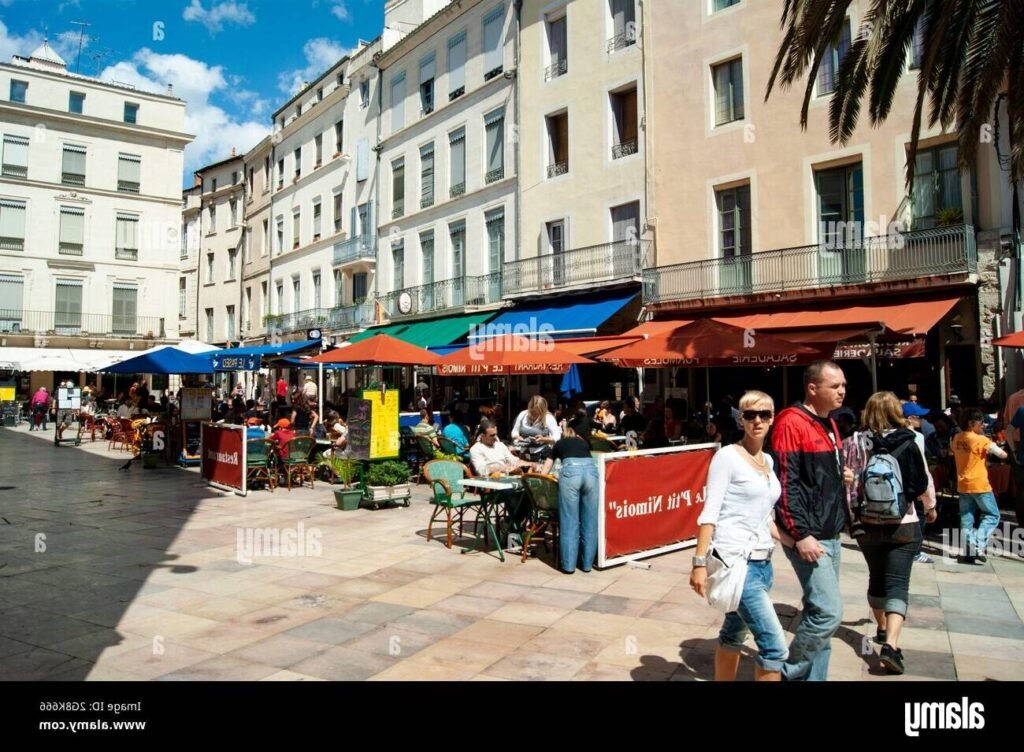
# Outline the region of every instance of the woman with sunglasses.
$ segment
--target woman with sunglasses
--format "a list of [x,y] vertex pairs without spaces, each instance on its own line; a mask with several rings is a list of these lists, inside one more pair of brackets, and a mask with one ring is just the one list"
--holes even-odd
[[710,465],[704,509],[698,520],[700,527],[690,580],[691,587],[702,597],[706,594],[708,549],[713,545],[713,555],[728,562],[749,551],[747,574],[738,609],[727,614],[720,632],[715,658],[715,681],[732,681],[736,679],[741,648],[748,629],[752,632],[759,651],[754,678],[759,681],[780,681],[783,662],[789,657],[786,639],[769,594],[773,581],[771,556],[779,534],[771,518],[774,506],[781,494],[780,484],[774,473],[772,458],[762,451],[765,439],[774,417],[774,402],[770,396],[760,391],[747,391],[738,403],[744,433],[741,442],[719,449]]

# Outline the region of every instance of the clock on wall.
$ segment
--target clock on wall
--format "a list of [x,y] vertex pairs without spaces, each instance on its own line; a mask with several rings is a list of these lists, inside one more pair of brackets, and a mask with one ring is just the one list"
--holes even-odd
[[412,298],[409,292],[402,292],[398,298],[398,309],[400,313],[407,314],[411,312],[412,306]]

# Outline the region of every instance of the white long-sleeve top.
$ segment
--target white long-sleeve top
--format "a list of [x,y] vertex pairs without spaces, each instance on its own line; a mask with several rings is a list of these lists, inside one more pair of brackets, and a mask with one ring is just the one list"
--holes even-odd
[[[561,438],[561,431],[553,415],[550,412],[545,414],[544,423],[544,427],[548,430],[548,435],[556,441]],[[512,430],[512,437],[515,441],[521,438],[520,427],[528,423],[529,417],[528,410],[523,410],[517,417]]]
[[769,528],[769,513],[781,495],[781,486],[774,472],[773,461],[767,454],[763,455],[768,464],[768,475],[758,471],[741,455],[742,450],[737,444],[722,448],[716,453],[710,465],[704,508],[698,519],[698,525],[710,524],[715,526],[712,541],[715,549],[725,554],[736,555],[748,548],[756,530],[756,541],[750,550],[757,551],[770,550],[775,546]]

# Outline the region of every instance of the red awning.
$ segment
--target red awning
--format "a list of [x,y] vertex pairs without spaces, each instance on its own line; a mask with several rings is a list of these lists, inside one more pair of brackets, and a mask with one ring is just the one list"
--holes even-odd
[[643,339],[643,337],[623,335],[619,336],[602,336],[582,338],[558,339],[554,341],[558,348],[579,355],[587,356],[591,354],[604,352],[608,350],[628,345]]
[[565,373],[572,364],[592,364],[593,361],[560,348],[556,339],[531,339],[516,335],[505,335],[482,340],[450,354],[439,360],[437,374],[445,376],[458,376],[513,374],[552,374]]
[[996,339],[992,341],[992,344],[1003,347],[1024,347],[1024,332],[1015,332]]
[[692,320],[678,320],[650,321],[642,323],[636,327],[625,332],[619,336],[626,337],[635,337],[654,336],[665,333],[681,326],[692,323]]

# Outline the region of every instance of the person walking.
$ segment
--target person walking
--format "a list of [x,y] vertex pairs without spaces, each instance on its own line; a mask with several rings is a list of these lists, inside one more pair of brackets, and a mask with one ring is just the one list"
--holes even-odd
[[985,551],[989,538],[999,524],[1000,514],[988,475],[986,460],[990,454],[1001,459],[1007,459],[1007,453],[989,438],[983,435],[984,417],[980,410],[973,408],[962,411],[961,430],[953,439],[952,446],[957,472],[957,484],[961,525],[962,554],[958,556],[958,563],[973,564],[986,562]]
[[40,430],[45,431],[47,427],[47,420],[50,402],[50,397],[46,386],[41,386],[35,393],[31,400],[32,422],[30,425],[30,430]]
[[803,402],[784,409],[776,419],[771,440],[782,488],[776,514],[786,555],[794,569],[803,591],[803,611],[781,673],[786,680],[826,681],[831,652],[831,640],[840,624],[842,616],[842,597],[839,589],[840,547],[839,537],[847,522],[846,487],[853,483],[853,472],[845,468],[838,427],[827,415],[842,406],[846,392],[846,379],[842,370],[835,362],[821,360],[810,364],[805,370],[803,378],[805,394]]
[[774,400],[764,392],[748,391],[739,400],[739,412],[744,435],[739,442],[719,450],[711,461],[704,507],[698,519],[699,533],[690,580],[691,587],[702,597],[706,595],[708,550],[713,545],[713,555],[724,561],[731,561],[749,552],[746,576],[737,610],[727,614],[720,631],[715,657],[715,681],[732,681],[736,678],[741,650],[747,631],[752,633],[759,652],[755,668],[755,681],[779,681],[788,652],[785,635],[769,595],[773,582],[772,551],[779,536],[771,511],[782,493],[772,458],[762,451],[774,414]]
[[598,541],[599,485],[597,467],[588,443],[578,435],[568,423],[563,421],[561,428],[561,438],[553,445],[551,453],[541,467],[541,473],[549,473],[555,460],[561,460],[562,466],[558,481],[559,493],[559,550],[561,571],[566,574],[574,574],[578,563],[582,572],[591,572],[596,558]]

